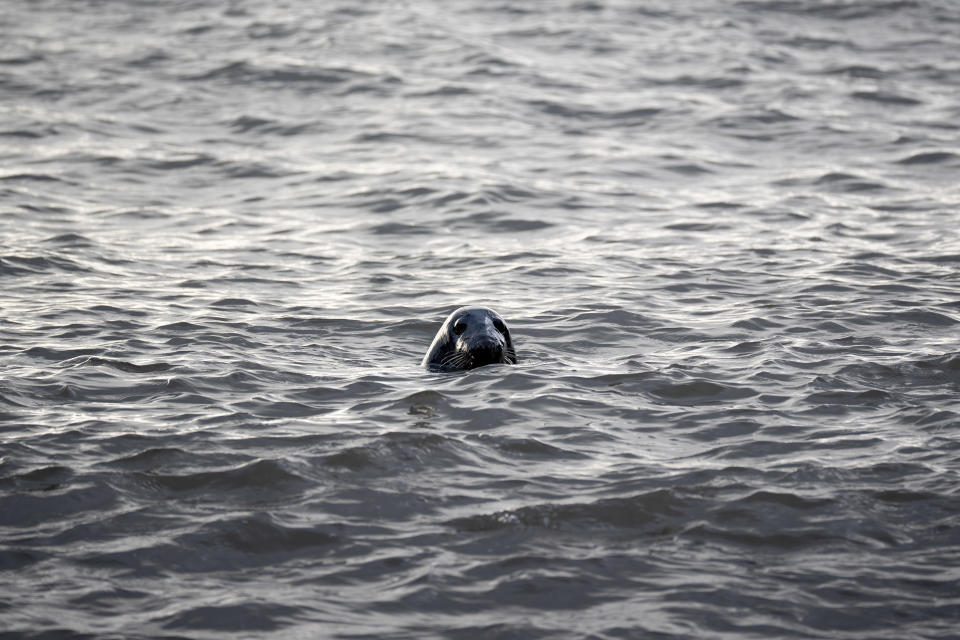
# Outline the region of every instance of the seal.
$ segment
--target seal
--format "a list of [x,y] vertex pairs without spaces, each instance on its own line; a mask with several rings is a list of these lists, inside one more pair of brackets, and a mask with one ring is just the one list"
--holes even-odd
[[454,371],[467,370],[490,364],[517,364],[517,358],[509,329],[501,316],[494,311],[484,307],[468,306],[459,308],[452,312],[441,326],[422,361],[422,365],[433,371]]

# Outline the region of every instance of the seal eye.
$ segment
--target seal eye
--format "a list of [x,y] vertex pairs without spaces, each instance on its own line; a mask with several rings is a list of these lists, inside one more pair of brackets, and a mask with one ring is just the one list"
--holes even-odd
[[502,334],[506,334],[506,327],[502,320],[496,318],[493,322],[494,327]]
[[461,319],[454,324],[453,328],[453,332],[457,335],[463,334],[466,329],[466,323]]

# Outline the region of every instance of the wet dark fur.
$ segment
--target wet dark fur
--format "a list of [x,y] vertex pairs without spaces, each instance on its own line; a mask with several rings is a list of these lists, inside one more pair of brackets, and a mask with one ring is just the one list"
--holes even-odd
[[517,358],[509,329],[501,317],[493,310],[483,307],[461,307],[450,314],[438,331],[422,362],[424,366],[435,371],[454,371],[471,369],[489,364],[516,364]]

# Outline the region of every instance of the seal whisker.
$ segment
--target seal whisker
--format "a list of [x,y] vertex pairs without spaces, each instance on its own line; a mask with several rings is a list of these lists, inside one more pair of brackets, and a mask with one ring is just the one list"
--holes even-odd
[[447,367],[454,369],[462,369],[464,364],[466,364],[466,356],[461,353],[457,352],[451,354],[439,362],[440,366]]
[[452,364],[460,361],[464,358],[464,354],[458,351],[453,351],[445,356],[440,360],[439,364],[446,365]]
[[446,356],[436,364],[440,367],[453,370],[468,369],[468,355],[459,351],[454,351]]

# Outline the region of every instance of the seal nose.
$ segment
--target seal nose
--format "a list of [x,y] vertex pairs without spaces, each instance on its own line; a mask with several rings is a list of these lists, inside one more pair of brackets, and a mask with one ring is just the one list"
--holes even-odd
[[502,342],[491,336],[479,336],[471,345],[470,351],[475,366],[482,366],[488,364],[497,363],[503,361],[504,346]]

